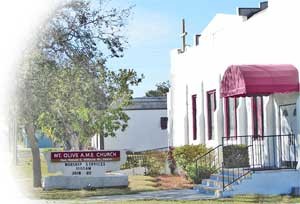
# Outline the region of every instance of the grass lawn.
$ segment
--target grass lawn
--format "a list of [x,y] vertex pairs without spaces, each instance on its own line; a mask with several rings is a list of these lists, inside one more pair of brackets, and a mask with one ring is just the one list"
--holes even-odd
[[[294,198],[287,196],[271,196],[251,195],[245,195],[241,196],[236,196],[232,198],[219,199],[215,200],[210,200],[188,201],[173,201],[151,200],[147,200],[125,201],[90,201],[74,200],[66,203],[73,204],[81,203],[96,204],[103,204],[101,203],[110,204],[174,204],[227,204],[256,204],[260,203],[271,204],[293,204],[300,203],[300,198]],[[65,203],[63,202],[58,202],[61,203]]]
[[[169,182],[170,178],[156,178],[148,176],[129,176],[129,186],[124,188],[109,188],[97,189],[93,191],[81,190],[56,190],[44,191],[40,188],[32,188],[32,160],[28,153],[29,149],[25,149],[19,154],[27,154],[27,156],[19,160],[19,165],[14,168],[17,182],[19,183],[23,192],[25,196],[30,198],[45,199],[72,199],[83,198],[93,196],[110,195],[114,195],[131,194],[140,192],[145,191],[150,191],[166,189],[175,188],[181,188],[181,186],[170,187]],[[48,173],[47,166],[46,162],[43,156],[41,156],[41,167],[43,176],[49,176],[54,174]],[[49,150],[41,150],[41,152],[47,151]],[[186,186],[185,182],[183,187],[187,187]]]
[[[233,203],[238,204],[261,203],[300,203],[300,198],[295,198],[288,196],[272,196],[250,195],[236,196],[232,198],[228,198],[213,200],[189,201],[172,201],[150,200],[128,201],[119,201],[115,202],[111,201],[82,201],[81,198],[86,198],[91,196],[112,195],[132,194],[144,191],[150,191],[174,188],[190,187],[191,186],[177,178],[163,177],[160,176],[156,178],[148,176],[129,176],[129,186],[126,188],[105,188],[92,191],[82,190],[58,190],[44,191],[40,188],[32,188],[32,159],[28,156],[21,159],[18,166],[13,168],[15,173],[17,182],[22,188],[24,195],[27,197],[35,199],[66,199],[69,201],[63,200],[56,202],[59,203],[89,203],[93,204],[98,203],[104,203],[141,204],[169,204],[173,203],[178,204],[184,203],[185,204],[219,204],[223,203],[228,204]],[[48,176],[50,175],[47,170],[46,162],[43,156],[41,158],[42,172],[43,176]],[[177,182],[182,182],[182,185],[172,185]],[[174,183],[169,183],[172,179]],[[28,150],[25,150],[28,154]]]

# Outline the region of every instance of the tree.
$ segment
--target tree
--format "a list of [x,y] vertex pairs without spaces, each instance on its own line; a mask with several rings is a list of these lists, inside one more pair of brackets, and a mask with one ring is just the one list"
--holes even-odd
[[145,97],[153,97],[166,96],[169,91],[170,85],[169,81],[165,81],[167,82],[163,82],[156,84],[156,90],[151,90],[147,91],[145,95],[147,96]]
[[59,141],[65,144],[65,149],[81,149],[90,138],[96,134],[100,134],[105,137],[110,136],[115,136],[115,131],[119,129],[124,130],[127,126],[127,122],[129,118],[123,111],[123,107],[130,104],[132,92],[129,86],[138,84],[141,80],[133,70],[122,69],[117,72],[107,70],[100,75],[101,77],[96,78],[85,69],[78,67],[71,69],[63,69],[58,72],[58,76],[54,81],[53,86],[49,92],[49,98],[51,106],[39,116],[38,121],[39,125],[46,134]]
[[38,128],[37,120],[40,114],[49,107],[49,100],[47,100],[47,94],[50,81],[51,77],[49,70],[51,70],[51,66],[43,61],[39,56],[33,56],[35,61],[32,61],[32,58],[28,58],[27,63],[22,63],[22,69],[19,69],[17,78],[18,82],[17,87],[17,94],[18,100],[17,104],[18,108],[17,108],[19,119],[19,123],[24,127],[29,140],[30,145],[32,153],[33,161],[33,187],[40,187],[41,185],[40,151],[39,150],[37,141],[35,137],[35,133]]
[[96,133],[105,136],[114,136],[116,130],[125,129],[129,118],[121,109],[130,103],[133,91],[129,87],[139,84],[144,76],[139,77],[134,70],[126,69],[121,69],[117,71],[110,71],[104,63],[111,57],[122,57],[127,42],[122,34],[122,30],[130,13],[131,8],[119,10],[114,8],[110,9],[104,9],[102,0],[98,5],[91,6],[90,1],[78,0],[72,0],[60,5],[44,24],[35,43],[27,52],[20,66],[18,74],[18,114],[20,123],[22,124],[29,139],[33,157],[33,187],[41,187],[40,153],[35,136],[36,130],[41,130],[54,139],[64,143],[66,149],[77,149]]

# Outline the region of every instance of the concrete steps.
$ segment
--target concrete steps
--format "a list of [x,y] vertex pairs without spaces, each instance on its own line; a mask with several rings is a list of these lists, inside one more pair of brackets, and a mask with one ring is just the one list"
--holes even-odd
[[211,195],[217,197],[221,197],[222,195],[222,193],[223,189],[218,187],[204,186],[206,185],[200,184],[195,187],[194,188],[197,192],[208,195]]
[[[224,169],[224,182],[223,179],[223,175],[221,171],[217,174],[212,174],[209,179],[203,179],[201,183],[193,188],[197,191],[197,192],[209,195],[212,195],[216,197],[221,197],[223,192],[223,181],[225,185],[226,185],[241,176],[246,172],[244,170],[244,172],[240,169],[234,169],[236,170],[228,169]],[[251,176],[251,174],[246,175],[234,182],[235,185],[240,183],[243,179]],[[231,190],[232,186],[228,186],[227,188],[226,186],[226,191]]]

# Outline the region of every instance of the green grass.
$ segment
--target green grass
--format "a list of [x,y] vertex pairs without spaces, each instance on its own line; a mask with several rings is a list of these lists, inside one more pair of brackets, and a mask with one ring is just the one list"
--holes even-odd
[[[300,198],[295,198],[288,196],[272,196],[252,195],[248,195],[236,196],[232,198],[228,198],[213,200],[187,201],[172,201],[150,200],[128,201],[120,201],[114,202],[102,201],[92,201],[84,202],[80,199],[85,198],[92,196],[113,195],[117,195],[132,194],[144,191],[149,191],[160,190],[162,189],[158,186],[155,178],[147,176],[129,176],[129,186],[126,188],[108,188],[98,189],[94,191],[80,190],[58,190],[44,191],[40,188],[32,188],[32,158],[23,158],[19,165],[13,168],[15,173],[17,182],[20,184],[23,190],[26,197],[37,199],[66,199],[71,201],[62,200],[57,203],[90,203],[94,204],[99,203],[116,204],[114,203],[131,204],[169,204],[173,203],[178,204],[229,204],[233,203],[236,204],[264,203],[268,204],[283,203],[300,203]],[[43,176],[48,176],[50,175],[47,170],[46,162],[43,156],[41,158],[42,172]]]
[[119,204],[117,203],[124,204],[178,204],[257,204],[261,203],[268,204],[293,204],[300,203],[300,198],[294,198],[287,196],[271,196],[251,195],[245,195],[241,196],[236,196],[232,198],[219,199],[211,200],[187,201],[176,201],[170,200],[172,201],[154,200],[146,200],[124,201],[108,201],[86,200],[82,200],[78,199],[74,200],[67,200],[69,201],[63,200],[51,201],[51,203],[59,203],[80,204],[84,203],[93,204]]
[[39,189],[34,189],[31,196],[35,198],[48,199],[76,199],[89,197],[93,196],[112,195],[119,195],[132,194],[137,193],[143,191],[147,191],[160,190],[156,185],[155,180],[154,178],[147,176],[129,176],[129,185],[128,187],[120,188],[105,188],[97,189],[92,191],[84,190],[57,190],[43,191],[42,189],[38,188]]
[[101,203],[110,204],[115,204],[119,203],[124,204],[173,204],[256,204],[260,203],[271,204],[293,204],[300,203],[300,198],[294,198],[287,196],[271,196],[251,195],[244,195],[240,196],[236,196],[232,198],[220,199],[214,200],[210,200],[188,201],[172,201],[152,200],[148,200],[126,201],[89,201],[75,200],[67,203],[76,203],[103,204]]
[[[75,199],[88,197],[92,196],[113,195],[117,195],[132,194],[144,191],[148,191],[161,190],[158,186],[155,178],[148,176],[129,176],[129,186],[122,188],[107,188],[97,189],[93,191],[81,190],[53,190],[45,191],[41,188],[32,188],[32,158],[28,157],[29,158],[22,158],[22,161],[20,161],[18,166],[14,167],[14,171],[16,179],[26,197],[38,199]],[[41,153],[41,168],[43,177],[47,176],[56,175],[48,172],[47,167],[46,161],[43,155]],[[29,149],[24,149],[22,153],[27,152],[28,154]],[[41,151],[50,151],[46,149]]]

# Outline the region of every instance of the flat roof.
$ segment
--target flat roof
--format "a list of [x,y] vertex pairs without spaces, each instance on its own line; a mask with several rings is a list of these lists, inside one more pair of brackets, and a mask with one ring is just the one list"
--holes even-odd
[[138,98],[133,98],[132,103],[132,104],[124,108],[124,110],[160,110],[167,109],[167,97],[136,97]]

